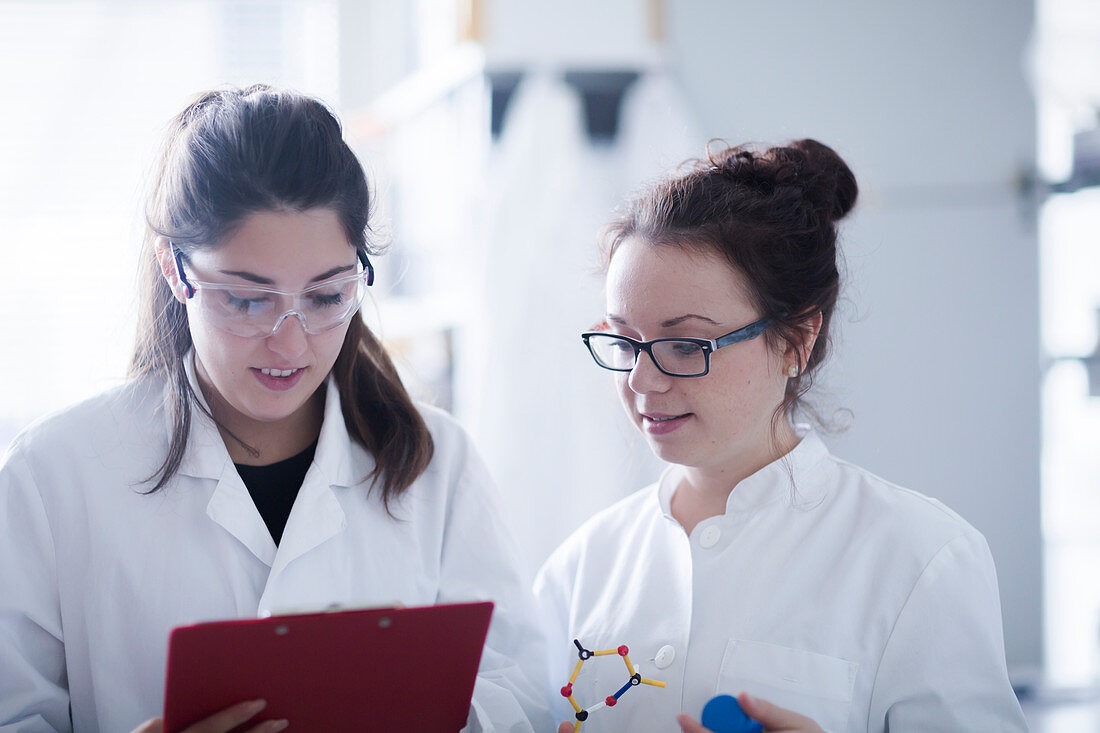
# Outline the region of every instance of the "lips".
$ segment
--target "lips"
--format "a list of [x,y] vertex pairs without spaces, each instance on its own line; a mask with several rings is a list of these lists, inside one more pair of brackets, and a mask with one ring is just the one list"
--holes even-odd
[[676,430],[688,422],[694,413],[687,413],[676,415],[666,413],[650,412],[641,412],[640,415],[642,419],[642,427],[648,434],[655,435],[662,435],[670,433]]
[[681,418],[691,413],[675,414],[677,415],[661,413],[646,413],[640,413],[643,418],[655,422],[661,422]]
[[291,376],[293,373],[302,368],[284,368],[264,367],[259,370],[264,374],[275,377],[283,378]]
[[254,367],[249,369],[263,386],[274,391],[285,391],[294,387],[300,380],[306,368],[294,368],[280,369],[271,367],[258,368]]

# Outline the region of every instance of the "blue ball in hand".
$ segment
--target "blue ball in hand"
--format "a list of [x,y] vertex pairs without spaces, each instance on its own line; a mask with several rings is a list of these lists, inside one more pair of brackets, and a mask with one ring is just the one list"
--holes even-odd
[[723,694],[714,697],[706,703],[703,709],[700,721],[702,725],[715,733],[762,733],[763,727],[760,723],[748,717],[742,709],[736,698]]

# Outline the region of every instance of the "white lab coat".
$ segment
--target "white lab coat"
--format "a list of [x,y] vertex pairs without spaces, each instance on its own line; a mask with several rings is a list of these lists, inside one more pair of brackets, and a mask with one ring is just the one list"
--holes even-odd
[[[746,691],[808,716],[831,733],[901,731],[1023,731],[1027,728],[1007,676],[995,569],[986,542],[974,528],[937,501],[887,483],[861,469],[832,457],[817,436],[810,432],[790,454],[740,482],[729,496],[725,514],[703,520],[688,536],[670,514],[670,500],[682,476],[682,467],[671,466],[658,481],[590,519],[550,557],[535,580],[536,599],[547,614],[552,710],[559,721],[574,718],[560,691],[578,660],[573,638],[591,650],[628,646],[630,658],[645,677],[666,682],[666,689],[637,685],[626,692],[615,707],[592,712],[582,731],[678,731],[674,716],[683,711],[698,719],[705,702],[715,694]],[[577,702],[585,709],[617,691],[629,678],[618,655],[587,660],[573,689]]]
[[151,496],[140,493],[167,453],[168,427],[161,405],[162,383],[149,379],[134,381],[37,423],[15,440],[0,466],[0,731],[127,731],[162,710],[167,636],[172,627],[206,620],[256,616],[265,612],[338,603],[353,606],[400,602],[408,606],[488,599],[496,604],[473,698],[469,727],[487,731],[543,730],[549,725],[542,693],[542,634],[533,621],[530,595],[515,568],[516,549],[505,526],[488,473],[461,428],[441,410],[420,408],[436,443],[432,463],[393,508],[398,520],[388,517],[377,495],[359,483],[373,468],[372,455],[348,438],[336,387],[329,381],[322,429],[314,459],[292,509],[280,545],[276,547],[210,418],[195,409],[189,441],[179,472],[165,488]]

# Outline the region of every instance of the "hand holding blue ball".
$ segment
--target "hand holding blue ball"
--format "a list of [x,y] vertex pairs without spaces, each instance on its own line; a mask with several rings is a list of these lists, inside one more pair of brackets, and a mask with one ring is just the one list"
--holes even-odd
[[702,711],[701,724],[715,733],[762,733],[763,727],[760,723],[748,717],[742,709],[737,699],[729,695],[717,695],[707,702]]

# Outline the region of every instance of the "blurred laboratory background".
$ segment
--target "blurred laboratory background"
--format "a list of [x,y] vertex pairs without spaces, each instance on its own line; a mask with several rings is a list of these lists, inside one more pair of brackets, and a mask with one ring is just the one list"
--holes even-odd
[[629,191],[705,150],[709,140],[772,143],[812,136],[837,149],[861,183],[861,201],[841,231],[845,281],[835,354],[812,397],[834,452],[896,482],[942,500],[985,533],[997,562],[1009,668],[1036,730],[1100,731],[1096,689],[1100,676],[1100,5],[1092,0],[762,1],[708,0],[0,0],[0,370],[0,447],[37,418],[121,381],[134,332],[136,258],[142,233],[142,193],[168,120],[198,91],[224,84],[273,83],[321,97],[336,110],[378,193],[374,237],[390,244],[364,316],[389,344],[416,394],[451,411],[471,431],[489,464],[522,547],[528,574],[586,517],[654,479],[661,468],[621,414],[610,376],[593,366],[578,336],[603,314],[596,245],[599,229]]

